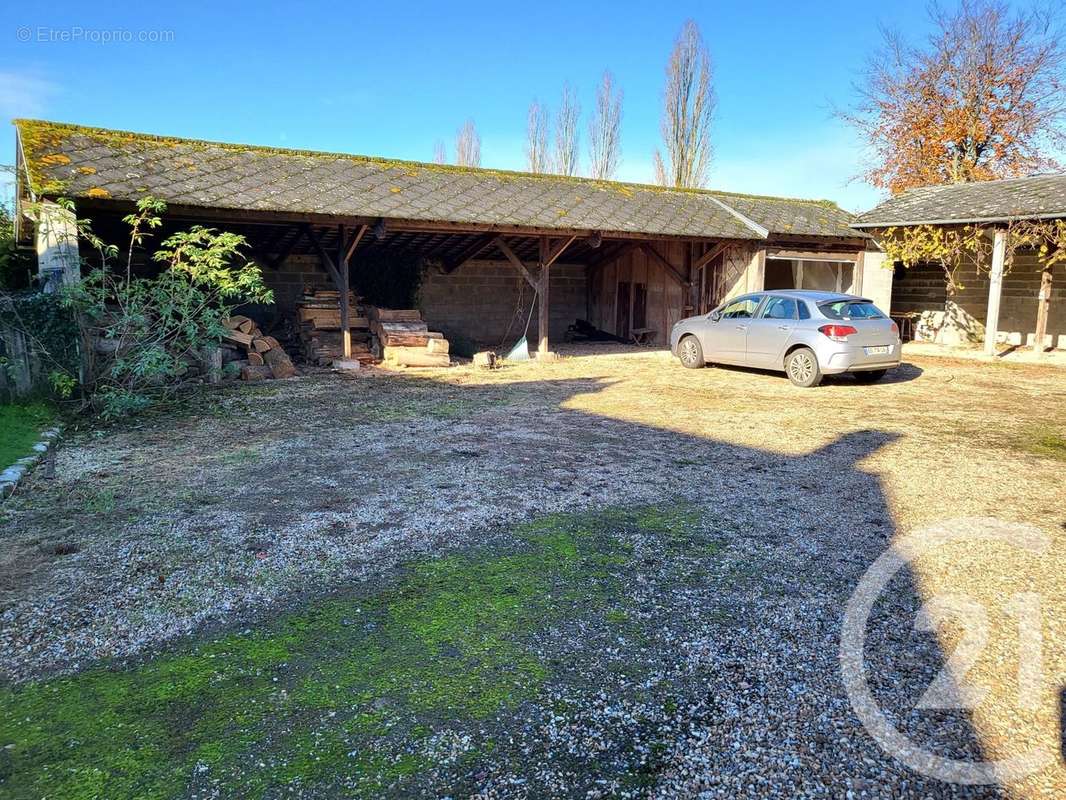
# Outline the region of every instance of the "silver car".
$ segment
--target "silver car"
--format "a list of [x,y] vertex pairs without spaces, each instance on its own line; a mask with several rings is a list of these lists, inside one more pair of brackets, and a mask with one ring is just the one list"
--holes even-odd
[[671,351],[687,368],[699,368],[711,363],[745,366],[785,372],[794,384],[804,387],[816,386],[824,375],[850,372],[861,382],[872,383],[900,364],[901,344],[897,325],[867,299],[847,294],[793,290],[776,290],[743,295],[729,300],[708,314],[682,319],[671,331]]

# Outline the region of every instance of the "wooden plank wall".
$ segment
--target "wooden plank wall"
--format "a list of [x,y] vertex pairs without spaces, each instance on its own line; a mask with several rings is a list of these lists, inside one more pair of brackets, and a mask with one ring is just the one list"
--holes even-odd
[[[655,342],[661,344],[665,342],[671,327],[684,316],[685,290],[656,262],[640,250],[634,250],[602,266],[589,279],[589,321],[597,327],[617,335],[625,334],[616,330],[618,286],[619,282],[644,283],[647,289],[646,325],[657,332]],[[672,263],[684,271],[689,244],[680,242],[658,243],[653,246]]]

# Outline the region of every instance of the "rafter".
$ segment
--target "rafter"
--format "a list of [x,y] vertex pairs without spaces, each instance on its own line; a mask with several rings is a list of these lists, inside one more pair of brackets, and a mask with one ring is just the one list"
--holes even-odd
[[494,234],[487,234],[478,237],[470,244],[465,247],[455,255],[449,258],[444,260],[444,273],[449,274],[457,270],[470,260],[474,258],[490,247],[498,237]]

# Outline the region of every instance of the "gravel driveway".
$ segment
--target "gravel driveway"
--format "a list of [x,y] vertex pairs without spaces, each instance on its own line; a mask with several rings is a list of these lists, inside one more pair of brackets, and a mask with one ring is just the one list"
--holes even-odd
[[[570,352],[560,363],[500,369],[319,374],[205,395],[184,411],[109,430],[76,432],[0,514],[0,797],[578,796],[669,797],[1059,797],[1066,791],[1060,746],[1059,692],[1066,683],[1066,371],[917,357],[880,384],[866,387],[843,377],[803,392],[776,375],[740,370],[685,371],[663,352],[605,346]],[[842,684],[839,652],[844,608],[866,570],[893,542],[930,531],[973,535],[925,554],[895,575],[874,604],[864,641],[870,692],[887,719],[916,745],[938,755],[978,762],[1045,750],[1051,759],[1028,775],[1003,775],[998,785],[955,785],[915,771],[877,745],[853,708]],[[973,632],[954,618],[926,630],[914,624],[924,601],[945,594],[969,597],[987,610],[987,634],[966,677],[986,693],[972,710],[915,708],[950,653]],[[1039,640],[1039,687],[1022,699],[1020,663]],[[1037,641],[1022,623],[1017,596],[1036,597]],[[1014,540],[1026,534],[1043,537],[1040,553],[1020,552]],[[991,529],[1007,538],[974,540]]]

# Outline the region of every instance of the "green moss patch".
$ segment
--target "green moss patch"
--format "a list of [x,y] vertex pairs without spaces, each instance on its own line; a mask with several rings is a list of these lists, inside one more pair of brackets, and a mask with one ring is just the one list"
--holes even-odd
[[1023,451],[1042,457],[1066,461],[1066,436],[1050,430],[1043,429],[1028,431],[1023,437],[1019,446]]
[[0,405],[0,470],[4,469],[19,459],[30,454],[33,446],[40,438],[40,433],[53,420],[53,414],[50,408],[43,404]]
[[[417,562],[379,589],[320,600],[261,627],[182,647],[127,668],[96,667],[75,675],[0,690],[0,793],[13,797],[114,798],[165,798],[215,786],[226,796],[261,797],[287,785],[317,795],[371,796],[411,791],[432,761],[426,754],[426,739],[442,726],[480,725],[536,698],[555,667],[537,645],[549,627],[579,618],[615,628],[628,624],[625,583],[641,540],[685,541],[695,517],[685,508],[548,516],[511,532],[506,543]],[[487,753],[491,738],[477,744]]]

